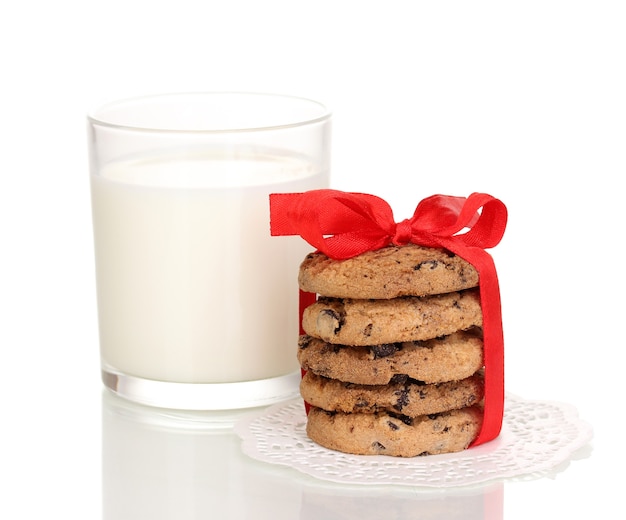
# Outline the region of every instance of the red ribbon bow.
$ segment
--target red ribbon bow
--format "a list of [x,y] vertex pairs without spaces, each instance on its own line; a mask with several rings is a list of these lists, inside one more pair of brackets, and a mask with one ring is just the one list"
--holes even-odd
[[271,194],[270,199],[271,231],[272,236],[287,235],[299,235],[318,250],[335,259],[347,259],[369,250],[379,249],[391,244],[404,245],[410,242],[427,247],[445,248],[472,264],[478,270],[483,323],[485,379],[484,416],[481,430],[473,445],[479,445],[497,437],[501,429],[504,406],[504,361],[500,295],[497,274],[492,258],[485,250],[497,245],[503,236],[507,220],[506,205],[488,194],[474,193],[467,198],[437,195],[426,198],[419,203],[412,217],[396,224],[390,206],[382,199],[372,195],[331,190],[315,190],[303,193]]

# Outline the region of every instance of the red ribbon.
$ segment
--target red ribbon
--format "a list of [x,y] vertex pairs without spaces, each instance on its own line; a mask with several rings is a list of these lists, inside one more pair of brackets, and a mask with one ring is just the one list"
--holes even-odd
[[[325,189],[300,193],[270,194],[271,236],[288,235],[299,235],[318,250],[334,259],[348,259],[369,250],[379,249],[391,244],[402,245],[413,243],[427,247],[435,247],[447,249],[472,264],[478,272],[483,323],[485,378],[484,418],[481,430],[473,446],[495,439],[501,431],[504,407],[504,351],[499,284],[493,258],[484,250],[498,245],[504,233],[507,221],[507,208],[501,201],[487,194],[473,193],[468,198],[437,195],[426,198],[419,203],[412,217],[398,223],[394,221],[391,207],[382,199],[372,195]],[[310,298],[300,299],[310,303]]]

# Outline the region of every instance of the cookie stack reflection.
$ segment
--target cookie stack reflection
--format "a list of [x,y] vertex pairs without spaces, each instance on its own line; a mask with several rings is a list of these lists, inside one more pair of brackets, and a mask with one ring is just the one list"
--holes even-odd
[[456,452],[466,449],[479,433],[482,419],[483,367],[482,315],[478,290],[478,274],[472,265],[448,251],[409,244],[405,246],[389,246],[345,260],[333,260],[320,253],[309,254],[300,266],[299,283],[301,290],[318,294],[318,300],[304,310],[302,325],[305,334],[299,338],[298,359],[305,373],[300,388],[303,399],[310,405],[307,420],[307,435],[321,446],[346,453],[405,457]]

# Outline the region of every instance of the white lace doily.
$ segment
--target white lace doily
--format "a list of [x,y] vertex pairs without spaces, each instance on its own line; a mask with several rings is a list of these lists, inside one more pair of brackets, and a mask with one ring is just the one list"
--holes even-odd
[[505,401],[505,415],[501,435],[493,441],[458,453],[410,458],[399,458],[387,456],[364,456],[344,454],[321,447],[310,440],[305,433],[306,417],[302,401],[298,399],[275,405],[254,416],[244,419],[235,425],[235,431],[242,439],[242,449],[248,456],[264,462],[288,466],[314,477],[339,483],[379,485],[384,484],[438,487],[448,487],[476,484],[490,480],[546,472],[568,460],[574,452],[588,443],[592,436],[592,427],[578,417],[578,412],[573,406],[563,403],[544,401],[530,401],[508,394]]

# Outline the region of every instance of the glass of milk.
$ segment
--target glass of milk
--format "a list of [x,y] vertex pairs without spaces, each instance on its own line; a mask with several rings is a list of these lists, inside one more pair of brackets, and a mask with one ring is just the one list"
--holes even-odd
[[296,356],[298,332],[298,265],[312,248],[298,237],[271,237],[269,229],[269,194],[325,188],[329,182],[331,116],[326,107],[314,101],[295,97],[248,93],[191,93],[153,96],[116,102],[103,106],[88,116],[91,183],[102,376],[105,385],[120,396],[148,405],[187,410],[229,410],[261,406],[297,395],[300,376]]

